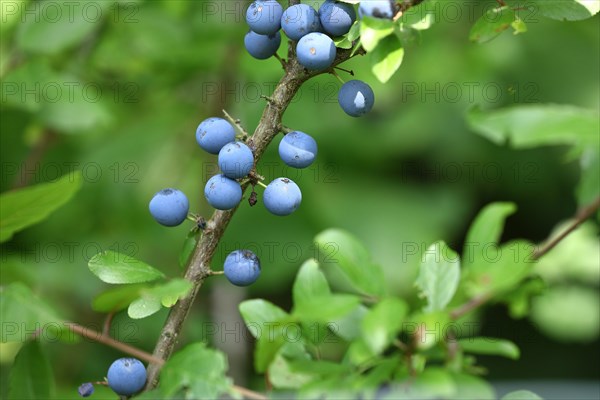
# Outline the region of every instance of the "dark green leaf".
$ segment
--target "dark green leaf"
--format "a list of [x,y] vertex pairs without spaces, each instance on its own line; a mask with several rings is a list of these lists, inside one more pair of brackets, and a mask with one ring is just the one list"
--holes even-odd
[[94,311],[106,313],[115,312],[119,311],[127,307],[132,302],[139,297],[141,290],[148,286],[143,285],[125,285],[125,286],[113,288],[106,291],[97,296],[92,303],[92,307]]
[[184,242],[182,250],[179,256],[179,264],[182,269],[187,265],[188,261],[194,250],[198,240],[198,233],[191,233],[187,235],[187,236]]
[[422,295],[427,299],[427,304],[424,309],[427,312],[442,311],[452,299],[457,289],[460,278],[460,257],[443,242],[436,242],[427,249],[421,264],[416,284],[421,290]]
[[0,196],[0,243],[7,241],[17,232],[42,221],[46,218],[53,212],[69,201],[81,187],[82,177],[80,172],[77,171],[73,173],[65,175],[55,182],[45,183],[25,188],[3,193]]
[[226,357],[219,351],[207,348],[204,343],[194,343],[177,352],[164,366],[161,373],[161,392],[168,398],[201,399],[215,399],[230,391],[232,386],[231,380],[225,375],[228,367]]
[[[87,2],[56,1],[53,8],[47,7],[33,7],[34,13],[28,12],[23,14],[24,21],[19,27],[17,38],[17,44],[23,51],[47,54],[54,54],[73,46],[80,42],[93,31],[99,28],[103,20],[102,15],[108,15],[109,2],[88,2],[95,7],[84,8]],[[95,13],[98,17],[89,17]]]
[[587,19],[598,13],[600,9],[600,3],[594,0],[529,0],[516,2],[517,4],[530,10],[538,15],[548,18],[561,21],[575,21]]
[[469,353],[489,355],[496,355],[505,357],[516,360],[520,358],[520,352],[518,347],[511,341],[501,339],[484,337],[476,337],[474,338],[468,338],[459,340],[458,342],[460,346],[465,352]]
[[378,296],[385,294],[385,279],[381,267],[373,263],[367,250],[355,237],[343,230],[331,229],[321,233],[315,238],[315,242],[319,251],[319,260],[323,268],[327,268],[328,265],[337,265],[341,270],[352,286],[361,293]]
[[37,330],[41,330],[42,334],[49,329],[62,329],[64,320],[58,317],[56,313],[48,304],[41,300],[26,286],[19,282],[15,282],[7,286],[0,287],[0,313],[3,325],[1,342],[25,341],[31,338],[32,333]]
[[487,11],[483,16],[478,19],[472,28],[469,35],[469,40],[478,43],[483,43],[493,39],[509,28],[516,18],[515,13],[512,8],[505,6]]
[[39,341],[32,341],[23,345],[16,357],[10,372],[9,381],[8,399],[13,400],[36,399],[47,399],[52,398],[54,387],[54,380],[51,365],[48,359],[42,349]]
[[105,251],[96,255],[89,260],[88,265],[90,271],[100,278],[104,282],[112,284],[117,284],[140,283],[153,281],[164,277],[164,274],[156,269],[128,255],[123,254],[111,251]]
[[492,111],[483,111],[478,108],[471,109],[467,116],[468,123],[473,130],[492,141],[501,145],[508,141],[514,148],[529,148],[546,145],[574,145],[574,155],[578,155],[588,148],[598,149],[600,142],[600,119],[597,112],[566,105],[543,104],[531,104],[529,105],[520,105]]
[[402,329],[402,325],[408,310],[408,306],[401,300],[396,298],[386,298],[377,303],[365,316],[362,322],[362,337],[365,343],[374,355],[381,354],[392,342]]
[[371,54],[371,67],[374,74],[381,83],[386,83],[394,74],[398,70],[402,63],[404,55],[404,49],[400,40],[396,35],[389,36],[381,40],[376,48]]

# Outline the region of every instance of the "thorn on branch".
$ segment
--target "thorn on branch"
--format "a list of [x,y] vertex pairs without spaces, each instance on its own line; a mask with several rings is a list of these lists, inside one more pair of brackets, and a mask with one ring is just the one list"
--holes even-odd
[[249,136],[248,132],[245,130],[241,124],[241,120],[239,119],[234,119],[226,110],[222,110],[223,113],[226,119],[233,125],[237,128],[240,133],[240,135],[238,135],[239,139],[245,142]]

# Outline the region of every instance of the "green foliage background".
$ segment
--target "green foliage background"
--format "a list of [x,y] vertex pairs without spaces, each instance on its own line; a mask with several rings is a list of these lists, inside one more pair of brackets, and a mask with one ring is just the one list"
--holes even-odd
[[[484,8],[461,5],[457,0],[444,19],[417,37],[419,43],[407,47],[403,66],[387,84],[379,84],[371,73],[367,59],[358,57],[344,65],[372,86],[376,94],[375,111],[361,120],[345,116],[337,104],[338,81],[332,76],[321,76],[305,85],[285,116],[285,125],[312,134],[319,143],[318,165],[300,173],[284,169],[277,157],[276,144],[269,149],[260,170],[268,179],[289,173],[303,190],[303,206],[293,216],[281,219],[268,214],[262,207],[240,207],[212,264],[218,270],[226,253],[240,247],[257,248],[263,264],[262,278],[244,294],[248,297],[266,298],[287,310],[290,305],[290,287],[301,263],[314,255],[313,237],[324,229],[338,226],[355,234],[384,268],[390,292],[413,297],[420,255],[428,245],[442,238],[452,249],[461,249],[470,221],[484,205],[494,201],[513,201],[519,211],[508,219],[502,241],[521,237],[537,243],[577,209],[576,189],[580,174],[578,161],[569,157],[569,146],[546,146],[522,151],[495,144],[469,130],[464,114],[475,105],[488,110],[523,103],[569,104],[592,110],[599,109],[600,36],[598,15],[583,22],[558,22],[531,15],[527,34],[513,36],[507,32],[488,44],[478,45],[468,42],[470,28]],[[195,145],[194,131],[199,122],[225,108],[252,132],[266,103],[258,95],[268,95],[283,72],[277,60],[255,61],[243,50],[243,2],[158,1],[97,2],[104,16],[97,24],[65,18],[42,28],[28,17],[3,15],[1,46],[2,105],[1,120],[2,193],[24,180],[17,173],[25,159],[33,160],[30,184],[53,180],[74,166],[83,172],[83,187],[73,200],[34,228],[16,234],[13,240],[2,245],[2,286],[17,281],[28,283],[41,298],[49,299],[64,318],[100,328],[103,317],[88,306],[93,298],[107,287],[87,269],[87,260],[101,249],[119,251],[150,263],[172,278],[181,274],[178,258],[187,227],[166,229],[153,222],[146,208],[153,193],[164,187],[179,187],[189,196],[193,210],[208,217],[212,212],[202,195],[205,180],[215,171],[214,160]],[[483,317],[483,334],[511,339],[521,347],[521,362],[494,359],[486,363],[492,379],[596,379],[600,371],[594,355],[600,351],[597,324],[586,328],[590,334],[577,337],[554,330],[557,323],[546,324],[543,315],[536,320],[509,321],[505,307],[495,307]],[[102,378],[118,352],[86,341],[76,344],[58,343],[50,347],[59,398],[75,398],[78,383]],[[548,268],[563,291],[574,293],[575,310],[598,310],[598,274],[597,225],[589,224],[588,234],[575,237],[564,252],[562,265],[569,265],[570,253],[591,261],[569,276],[551,263]],[[239,314],[235,303],[221,315],[213,316],[215,292],[233,290],[211,278],[202,291],[181,340],[188,343],[203,338],[203,323]],[[115,336],[150,352],[166,314],[164,310],[151,318],[132,322],[123,312],[115,317]],[[55,102],[12,92],[15,82],[19,88],[58,83],[63,97]],[[88,101],[76,87],[74,99],[68,99],[66,82],[90,83],[103,92],[97,102]],[[7,374],[18,345],[2,343],[2,396],[6,395]],[[245,370],[251,386],[261,389],[249,358]],[[405,245],[417,245],[419,252],[408,255]]]

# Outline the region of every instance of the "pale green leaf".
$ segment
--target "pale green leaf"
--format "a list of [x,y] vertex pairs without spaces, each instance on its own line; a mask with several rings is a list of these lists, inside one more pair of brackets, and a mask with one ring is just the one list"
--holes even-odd
[[524,390],[517,390],[519,391],[514,391],[503,396],[501,400],[543,400],[543,398],[534,393],[530,391]]
[[232,380],[225,375],[228,367],[225,355],[220,351],[207,348],[204,343],[194,343],[175,353],[162,369],[160,379],[160,389],[165,398],[192,399],[215,399],[229,392],[232,386]]
[[429,247],[425,253],[420,268],[416,284],[421,290],[421,294],[426,298],[427,303],[424,309],[427,312],[432,312],[444,310],[455,294],[460,278],[460,257],[443,242],[436,242]]
[[377,47],[381,40],[392,34],[394,30],[393,24],[391,20],[365,17],[360,21],[360,36],[362,45],[367,52],[373,51]]
[[361,323],[363,340],[374,355],[381,354],[392,342],[402,329],[402,325],[408,310],[408,306],[401,300],[397,298],[386,298],[377,303],[365,316]]
[[548,289],[544,294],[533,299],[531,313],[531,317],[536,327],[549,336],[557,340],[568,342],[591,342],[597,339],[600,333],[600,295],[597,289],[581,286],[558,286]]
[[394,36],[389,36],[382,40],[377,47],[371,54],[371,63],[372,71],[377,78],[382,83],[386,83],[394,74],[398,70],[402,63],[404,55],[404,49],[400,40],[397,36],[393,35]]
[[361,293],[370,295],[379,296],[384,294],[386,288],[384,275],[380,266],[374,264],[366,248],[352,235],[345,231],[336,229],[331,229],[323,232],[316,236],[315,243],[319,252],[319,262],[323,269],[329,266],[337,266],[355,289]]
[[516,212],[517,208],[514,203],[504,202],[490,203],[482,209],[472,223],[467,234],[463,252],[463,264],[467,267],[472,264],[480,263],[484,257],[484,253],[486,246],[498,244],[503,231],[506,218]]

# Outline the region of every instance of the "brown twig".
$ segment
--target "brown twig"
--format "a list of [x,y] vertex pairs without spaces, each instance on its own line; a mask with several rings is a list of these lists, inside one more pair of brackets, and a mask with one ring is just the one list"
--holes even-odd
[[[65,324],[71,331],[79,335],[116,349],[146,362],[151,365],[164,365],[165,361],[150,354],[144,351],[114,339],[107,335],[87,328],[75,323],[70,322]],[[265,400],[268,398],[261,394],[246,388],[235,385],[232,385],[232,389],[247,398],[255,400]],[[106,383],[97,382],[97,384],[104,384]]]
[[[544,241],[546,243],[533,253],[532,258],[534,260],[538,260],[554,248],[572,232],[595,213],[600,207],[600,197],[598,197],[590,204],[579,210],[575,216],[573,221],[565,230],[555,237]],[[465,303],[452,310],[450,314],[451,318],[455,320],[460,318],[465,315],[478,308],[489,301],[492,297],[492,293],[485,293],[474,297]]]
[[589,205],[579,210],[575,217],[573,222],[561,233],[552,239],[547,241],[543,246],[537,249],[533,255],[533,258],[537,260],[546,254],[551,250],[566,237],[578,227],[586,220],[592,216],[600,207],[600,196],[596,200]]

